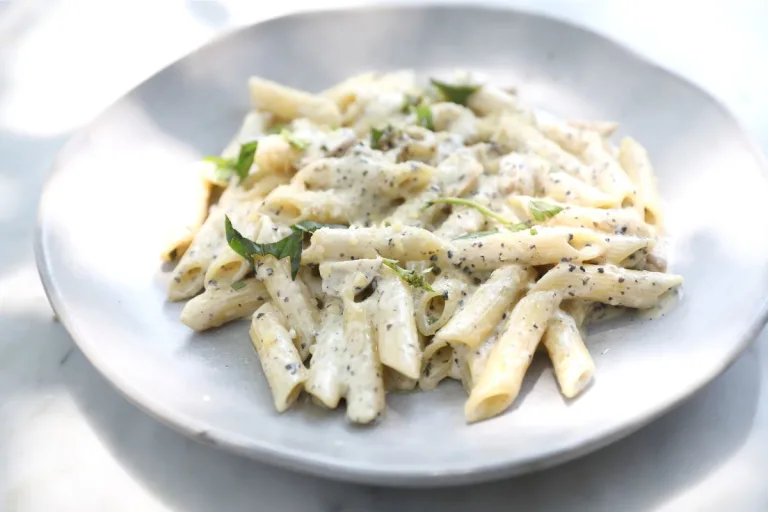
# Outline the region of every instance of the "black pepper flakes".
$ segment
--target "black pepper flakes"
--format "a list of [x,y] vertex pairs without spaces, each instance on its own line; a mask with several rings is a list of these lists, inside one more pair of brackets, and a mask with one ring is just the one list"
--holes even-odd
[[597,269],[598,273],[603,274],[605,272],[604,268],[601,267]]

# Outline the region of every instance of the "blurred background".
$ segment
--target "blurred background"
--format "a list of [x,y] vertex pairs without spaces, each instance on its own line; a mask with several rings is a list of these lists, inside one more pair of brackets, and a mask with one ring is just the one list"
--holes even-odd
[[[765,335],[726,373],[684,405],[629,438],[589,456],[546,472],[492,484],[437,491],[400,491],[348,485],[283,472],[189,441],[144,415],[115,392],[82,356],[50,310],[37,276],[32,249],[36,209],[40,189],[55,155],[67,138],[118,97],[157,70],[225,30],[299,10],[366,5],[364,0],[258,2],[242,0],[0,0],[0,512],[97,511],[364,511],[555,510],[708,510],[768,511],[768,339]],[[728,105],[766,152],[768,148],[768,3],[764,0],[697,1],[625,0],[495,0],[487,3],[525,9],[576,22],[619,41],[700,85]]]

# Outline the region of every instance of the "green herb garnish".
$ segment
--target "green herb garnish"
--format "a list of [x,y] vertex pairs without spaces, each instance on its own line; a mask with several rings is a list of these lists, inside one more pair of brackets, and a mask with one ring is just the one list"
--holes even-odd
[[309,220],[305,220],[291,226],[291,228],[307,233],[312,233],[322,228],[343,229],[347,229],[347,226],[339,224],[320,223],[313,221]]
[[218,181],[228,181],[233,174],[237,174],[241,183],[246,178],[253,163],[255,153],[258,146],[258,141],[252,141],[242,144],[240,147],[238,156],[235,158],[224,158],[213,156],[206,157],[204,160],[216,164],[216,171],[215,176]]
[[246,284],[242,279],[231,284],[231,288],[236,291],[241,289],[245,287],[247,285]]
[[447,101],[461,105],[466,105],[469,97],[480,89],[480,85],[454,85],[439,81],[435,79],[431,79],[431,84],[438,89],[442,97]]
[[529,210],[534,219],[539,222],[543,222],[553,217],[562,211],[562,207],[544,201],[536,200],[531,200],[529,203]]
[[423,102],[423,97],[406,94],[404,97],[403,103],[401,107],[401,113],[406,114],[412,109],[410,108],[417,106]]
[[382,263],[391,269],[403,280],[413,287],[420,288],[433,293],[434,291],[430,284],[425,280],[424,275],[413,270],[408,270],[403,268],[398,265],[396,260],[388,259],[384,258]]
[[483,231],[470,233],[451,239],[454,240],[473,239],[488,236],[499,232],[495,230],[490,231]]
[[310,144],[310,142],[300,138],[296,137],[293,133],[286,129],[282,129],[280,133],[289,143],[293,147],[297,149],[302,150],[306,149]]
[[530,234],[533,235],[537,235],[538,233],[538,232],[535,228],[531,228],[530,230]]
[[386,149],[392,145],[392,140],[395,134],[394,128],[390,125],[382,129],[374,128],[376,127],[371,128],[370,143],[370,148],[375,149],[382,150]]
[[434,131],[434,126],[432,112],[430,106],[422,103],[422,104],[412,107],[412,111],[416,114],[417,120],[417,124],[431,131]]
[[291,226],[291,234],[278,241],[270,243],[256,243],[243,236],[233,227],[229,218],[225,215],[225,229],[226,239],[231,249],[253,264],[253,257],[270,255],[279,260],[286,257],[290,259],[292,280],[296,278],[300,265],[304,233],[311,233],[323,227],[336,228],[346,228],[346,226],[331,224],[323,224],[311,221],[303,221]]
[[429,208],[435,204],[448,204],[465,206],[473,208],[477,210],[485,216],[493,219],[500,223],[507,229],[514,232],[523,230],[529,228],[531,224],[529,221],[525,222],[516,223],[491,210],[479,203],[471,200],[453,197],[446,197],[428,201],[423,209]]
[[281,124],[277,124],[269,128],[266,132],[266,134],[271,135],[277,134],[281,134],[285,128],[285,125]]

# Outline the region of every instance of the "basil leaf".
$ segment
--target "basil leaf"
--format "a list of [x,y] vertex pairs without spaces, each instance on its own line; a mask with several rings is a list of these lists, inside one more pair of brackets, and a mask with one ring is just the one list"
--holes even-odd
[[497,233],[498,231],[493,230],[491,231],[483,231],[471,233],[460,236],[452,239],[455,240],[472,239],[479,238]]
[[371,128],[370,143],[370,148],[381,150],[389,149],[392,145],[395,134],[394,128],[390,125],[382,129]]
[[419,96],[410,95],[405,93],[403,103],[401,107],[401,113],[406,114],[411,110],[411,108],[416,106],[422,103],[423,99]]
[[535,220],[539,222],[543,222],[553,217],[564,209],[561,207],[544,201],[534,200],[529,201],[529,210]]
[[234,169],[241,182],[247,177],[254,160],[254,156],[258,146],[258,141],[251,141],[240,146],[239,154],[234,165]]
[[417,115],[417,124],[431,131],[434,131],[434,126],[432,112],[430,106],[426,104],[421,104],[412,108],[413,112]]
[[446,197],[442,198],[438,198],[427,202],[423,210],[437,204],[447,204],[465,206],[470,207],[475,209],[487,217],[489,217],[497,221],[506,226],[515,224],[513,222],[507,219],[498,213],[494,212],[478,202],[467,199],[452,197]]
[[221,157],[213,156],[208,156],[203,158],[204,161],[213,163],[220,167],[231,166],[234,160]]
[[297,149],[302,150],[306,149],[310,144],[310,142],[299,138],[294,135],[288,129],[283,129],[280,133],[288,142],[291,146]]
[[282,239],[271,243],[256,243],[243,236],[233,227],[229,218],[225,215],[225,229],[226,239],[231,249],[254,265],[253,259],[254,255],[263,256],[271,255],[279,260],[285,258],[290,258],[292,280],[296,279],[300,266],[304,233],[311,233],[323,227],[338,228],[346,228],[346,226],[331,224],[324,224],[311,221],[303,221],[290,227],[292,232]]
[[339,224],[333,224],[319,223],[314,221],[306,220],[293,225],[292,228],[297,229],[303,232],[312,233],[317,230],[323,228],[342,229],[346,229],[347,226]]
[[282,239],[275,242],[262,244],[254,242],[241,235],[232,225],[228,217],[225,215],[225,232],[227,241],[231,249],[241,256],[248,260],[254,265],[253,257],[257,255],[262,256],[270,255],[279,260],[288,256],[291,260],[292,279],[295,279],[299,269],[302,246],[302,231],[298,230],[292,230],[291,234]]
[[434,292],[434,290],[429,283],[425,280],[423,275],[411,270],[410,271],[399,266],[396,260],[387,259],[383,259],[383,264],[391,269],[403,280],[413,287],[420,288],[430,292]]
[[252,241],[245,237],[234,228],[228,216],[225,216],[225,234],[227,242],[230,248],[239,255],[250,262],[252,266],[254,265],[253,258],[254,255],[263,255],[260,245]]
[[217,180],[224,181],[228,181],[233,174],[237,174],[241,183],[246,178],[253,163],[255,153],[258,146],[258,141],[252,141],[241,145],[239,151],[237,158],[224,158],[212,156],[204,158],[204,160],[213,163],[217,166],[215,175]]
[[231,288],[236,291],[241,289],[245,287],[246,285],[246,283],[244,281],[240,280],[241,281],[237,281],[231,284]]
[[281,124],[277,124],[269,128],[266,132],[266,134],[270,135],[281,134],[285,128],[285,125]]
[[453,197],[444,197],[435,199],[427,202],[423,209],[426,209],[436,204],[449,204],[467,206],[475,209],[485,216],[493,219],[500,223],[507,229],[513,232],[521,231],[530,228],[532,224],[531,220],[522,222],[516,223],[493,211],[478,202],[466,199]]
[[375,149],[379,149],[379,143],[385,133],[385,129],[378,129],[374,127],[372,129],[371,127],[370,144],[371,148]]
[[480,89],[480,85],[454,85],[439,81],[435,79],[431,79],[431,84],[438,89],[443,98],[447,101],[461,105],[466,105],[469,97]]

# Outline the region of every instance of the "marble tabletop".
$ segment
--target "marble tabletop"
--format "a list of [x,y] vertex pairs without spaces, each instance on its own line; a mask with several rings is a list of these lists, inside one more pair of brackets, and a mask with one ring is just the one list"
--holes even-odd
[[[188,440],[152,419],[127,402],[89,364],[54,317],[40,286],[33,259],[32,242],[38,196],[49,165],[68,136],[120,95],[154,71],[227,28],[315,5],[360,5],[364,0],[256,2],[228,0],[0,0],[0,512],[133,511],[229,512],[234,511],[456,511],[537,510],[634,511],[639,510],[768,511],[768,337],[766,333],[722,376],[675,410],[635,434],[593,454],[551,470],[489,484],[438,490],[398,490],[343,484],[274,469]],[[702,85],[734,111],[764,150],[768,150],[768,33],[764,29],[768,6],[764,0],[688,1],[654,0],[497,0],[491,3],[520,7],[575,21],[620,41]]]

